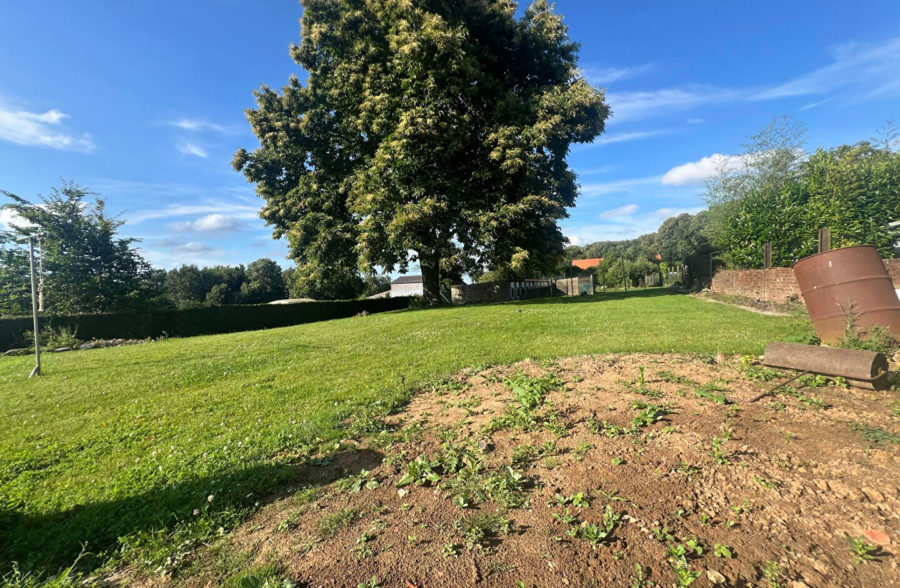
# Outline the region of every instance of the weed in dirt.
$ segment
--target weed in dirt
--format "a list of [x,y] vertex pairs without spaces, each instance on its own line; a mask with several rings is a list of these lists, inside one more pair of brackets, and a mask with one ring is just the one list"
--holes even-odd
[[486,513],[480,513],[457,520],[454,525],[456,530],[462,535],[466,546],[468,550],[478,549],[486,554],[492,551],[491,543],[501,536],[509,533],[511,526],[510,521],[501,515],[494,515]]
[[602,434],[609,438],[613,438],[625,434],[626,430],[609,423],[605,420],[599,420],[592,416],[586,420],[586,424],[589,431],[595,434]]
[[891,444],[900,444],[900,436],[875,426],[870,426],[862,423],[852,422],[847,424],[850,429],[858,433],[868,441],[876,445]]
[[524,430],[533,430],[546,419],[539,414],[539,409],[543,406],[545,398],[549,392],[559,387],[560,383],[555,375],[551,374],[535,377],[521,373],[504,381],[504,386],[514,394],[514,404],[510,405],[504,414],[491,420],[486,428],[486,432],[491,433],[499,430],[508,428]]
[[655,538],[662,543],[674,541],[674,536],[668,528],[664,526],[660,527],[654,527],[650,529]]
[[295,511],[288,515],[287,517],[277,524],[275,528],[276,532],[287,532],[298,527],[301,511]]
[[674,373],[674,372],[663,370],[656,373],[657,377],[664,382],[682,385],[697,386],[699,384],[691,379]]
[[378,580],[377,576],[373,575],[368,581],[364,582],[358,584],[357,588],[381,588],[381,585]]
[[575,494],[566,496],[557,492],[554,497],[554,501],[549,504],[551,505],[562,506],[571,505],[578,508],[588,508],[590,505],[590,500],[582,491]]
[[349,492],[358,493],[364,488],[373,489],[377,488],[380,484],[379,480],[370,472],[363,469],[360,473],[354,476],[349,476],[342,479],[335,483],[335,488],[340,491],[344,492],[349,491]]
[[567,526],[574,525],[578,523],[578,518],[570,513],[569,509],[567,507],[563,514],[556,513],[552,513],[551,517]]
[[782,571],[777,561],[773,561],[767,560],[764,565],[762,572],[763,577],[771,588],[780,588],[782,579]]
[[695,397],[709,400],[715,403],[725,405],[732,404],[732,401],[725,396],[727,389],[718,384],[712,382],[695,388],[693,392]]
[[354,552],[355,556],[358,561],[362,560],[368,557],[374,556],[374,551],[370,544],[375,536],[371,531],[364,532],[359,538],[357,538],[356,543],[352,550]]
[[753,478],[756,483],[765,488],[772,490],[776,490],[780,487],[780,483],[776,480],[767,480],[757,475],[754,475]]
[[594,444],[587,442],[580,442],[573,450],[573,454],[575,461],[579,461],[583,460],[587,453],[591,450],[597,448]]
[[318,526],[318,530],[320,535],[326,538],[332,538],[341,529],[347,526],[357,519],[359,515],[358,511],[355,509],[344,508],[334,513],[324,515],[320,520]]
[[697,466],[688,463],[684,461],[682,461],[679,466],[679,471],[690,477],[697,475],[701,472],[701,468]]
[[881,353],[887,357],[891,357],[896,352],[900,349],[900,342],[891,335],[890,331],[877,326],[873,327],[866,338],[864,339],[855,325],[855,317],[851,311],[848,315],[848,323],[843,336],[838,342],[837,345],[845,348],[876,352]]
[[618,466],[623,464],[624,462],[624,458],[617,456],[618,457],[614,457],[611,461],[612,466]]
[[724,443],[728,438],[724,436],[723,437],[715,436],[712,441],[712,448],[708,453],[718,465],[729,465],[731,456],[723,447]]
[[455,542],[448,542],[442,546],[442,556],[445,558],[451,557],[455,557],[459,555],[458,546]]
[[666,416],[672,412],[668,405],[655,405],[651,403],[641,402],[636,402],[632,404],[632,408],[642,411],[638,415],[633,418],[629,430],[630,433],[635,434],[645,427],[662,420]]
[[273,564],[265,567],[244,572],[230,581],[225,585],[233,588],[294,588],[297,584],[278,573]]
[[426,455],[421,455],[413,461],[408,463],[406,473],[400,478],[396,484],[397,488],[401,488],[414,483],[420,486],[439,482],[441,478],[436,470],[441,469],[441,463],[436,460],[432,460]]
[[551,440],[538,447],[527,444],[518,445],[513,449],[512,462],[515,465],[523,465],[535,459],[545,457],[556,454],[558,450],[555,442]]
[[629,577],[629,588],[649,588],[657,585],[648,579],[643,567],[638,563],[634,563],[635,575]]
[[847,536],[846,538],[848,542],[850,552],[854,554],[855,563],[859,564],[867,561],[874,560],[880,551],[880,547],[871,544],[862,537],[853,537]]
[[508,466],[499,468],[491,473],[484,473],[480,462],[473,462],[462,468],[456,477],[445,480],[440,487],[451,496],[454,504],[463,509],[486,500],[492,500],[508,508],[518,508],[527,503],[526,486],[527,479],[521,473]]
[[733,553],[731,548],[727,544],[715,543],[713,549],[714,556],[720,558],[727,558],[729,559],[733,557]]
[[622,513],[616,513],[609,504],[604,511],[603,520],[601,524],[590,523],[569,532],[570,535],[583,539],[590,543],[594,549],[607,540],[614,531],[622,517]]
[[675,558],[670,556],[669,560],[669,564],[675,574],[677,585],[680,587],[685,588],[691,585],[700,576],[700,572],[690,570],[687,560],[683,556]]

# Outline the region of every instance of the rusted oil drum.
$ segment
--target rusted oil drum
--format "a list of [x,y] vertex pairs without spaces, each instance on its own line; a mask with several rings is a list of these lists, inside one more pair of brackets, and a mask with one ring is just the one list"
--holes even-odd
[[892,281],[876,248],[871,246],[855,246],[830,251],[801,259],[793,265],[793,270],[818,337],[825,342],[832,342],[841,338],[847,327],[849,318],[853,316],[854,324],[864,332],[874,326],[889,329],[895,338],[900,338],[900,303]]

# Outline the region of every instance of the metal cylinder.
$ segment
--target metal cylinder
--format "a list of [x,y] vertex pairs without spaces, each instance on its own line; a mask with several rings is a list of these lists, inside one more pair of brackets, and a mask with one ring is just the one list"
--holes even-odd
[[888,362],[884,355],[875,352],[837,348],[822,347],[789,343],[773,342],[766,346],[763,362],[767,366],[805,371],[823,375],[844,377],[852,385],[865,388],[878,389],[888,384]]
[[793,270],[818,337],[824,342],[832,342],[841,338],[850,322],[864,332],[876,326],[889,330],[895,338],[900,339],[900,303],[892,281],[876,248],[871,246],[856,246],[830,251],[801,259],[793,265]]

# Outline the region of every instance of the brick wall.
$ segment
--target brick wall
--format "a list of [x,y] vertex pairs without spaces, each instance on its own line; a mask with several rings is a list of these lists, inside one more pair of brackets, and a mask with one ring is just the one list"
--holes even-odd
[[900,289],[900,258],[896,258],[892,259],[887,259],[883,260],[888,271],[894,283],[896,289]]
[[[715,293],[740,296],[776,303],[786,302],[793,297],[800,299],[800,290],[791,268],[769,268],[771,269],[741,270],[718,270],[712,280],[711,291]],[[884,260],[885,265],[894,282],[895,288],[900,289],[900,258]]]
[[771,302],[784,302],[793,297],[799,298],[800,290],[791,268],[771,268],[766,270],[724,270],[717,271],[712,281],[711,290],[715,293],[740,296]]

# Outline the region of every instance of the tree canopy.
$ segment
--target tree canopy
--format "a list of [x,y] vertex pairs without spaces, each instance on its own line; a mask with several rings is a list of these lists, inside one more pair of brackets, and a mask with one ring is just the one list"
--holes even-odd
[[86,199],[93,195],[73,182],[66,182],[36,203],[3,191],[11,201],[3,206],[12,211],[21,220],[0,236],[3,257],[0,271],[0,296],[3,306],[0,310],[6,315],[30,312],[28,257],[24,249],[16,241],[31,235],[42,233],[43,266],[45,278],[44,290],[47,309],[57,313],[92,312],[131,309],[142,304],[151,296],[150,267],[133,247],[134,239],[117,237],[117,230],[124,222],[106,215],[104,200],[97,198],[91,203]]
[[294,75],[280,93],[263,86],[256,94],[257,108],[246,113],[261,146],[251,153],[240,149],[233,160],[266,201],[261,215],[273,228],[275,237],[287,236],[296,265],[295,283],[332,294],[357,287],[360,273],[379,269],[406,271],[411,263],[420,263],[427,300],[436,303],[441,276],[451,272],[509,269],[516,272],[549,270],[562,258],[564,238],[557,224],[578,195],[575,175],[565,163],[571,143],[588,142],[603,131],[609,112],[602,93],[588,84],[577,70],[577,44],[568,38],[566,26],[545,0],[537,0],[517,19],[515,2],[488,0],[330,0],[303,0],[302,39],[290,54],[309,74],[304,84]]

